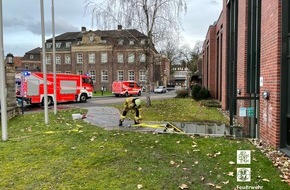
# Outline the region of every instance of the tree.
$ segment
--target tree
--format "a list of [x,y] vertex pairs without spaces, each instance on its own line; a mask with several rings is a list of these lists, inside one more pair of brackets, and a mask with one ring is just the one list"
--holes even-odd
[[132,27],[133,28],[138,29],[146,35],[147,39],[143,49],[146,56],[145,70],[146,68],[146,105],[147,107],[151,105],[150,94],[150,86],[152,82],[149,76],[149,69],[153,67],[154,61],[155,48],[154,45],[166,37],[166,32],[170,30],[178,30],[182,13],[186,13],[186,4],[185,0],[105,0],[107,1],[99,0],[85,0],[85,6],[86,12],[92,16],[92,23],[97,25],[97,28],[110,29],[116,26],[116,24],[120,24],[128,28]]

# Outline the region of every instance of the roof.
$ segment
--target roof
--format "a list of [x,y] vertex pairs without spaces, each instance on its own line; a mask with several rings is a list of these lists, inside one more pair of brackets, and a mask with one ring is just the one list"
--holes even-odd
[[25,53],[32,54],[36,54],[41,52],[42,48],[38,47],[36,48],[31,50]]
[[18,56],[16,56],[12,59],[14,59],[14,66],[17,67],[21,67],[22,63],[22,57]]
[[[101,37],[108,38],[106,37],[123,38],[128,38],[132,37],[139,38],[143,38],[147,36],[135,29],[122,29],[120,30],[102,30],[90,31],[68,32],[64,33],[57,36],[55,38],[56,41],[70,41],[74,40],[76,41],[81,39],[83,35],[89,32],[93,32],[97,35]],[[52,38],[51,38],[46,41],[51,42],[52,42]]]

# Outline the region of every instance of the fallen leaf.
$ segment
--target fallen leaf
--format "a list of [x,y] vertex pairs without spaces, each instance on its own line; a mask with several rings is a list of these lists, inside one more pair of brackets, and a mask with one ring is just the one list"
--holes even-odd
[[188,189],[188,186],[185,184],[183,184],[178,187],[183,190],[184,189]]
[[178,144],[181,142],[179,141],[175,142]]
[[202,181],[206,180],[205,179],[202,175],[201,180]]
[[207,183],[208,186],[215,187],[215,184],[211,183]]
[[140,184],[138,184],[137,187],[139,189],[140,189],[144,187]]
[[221,183],[225,184],[228,184],[229,182],[229,180],[226,181]]
[[236,163],[232,161],[229,162],[230,165],[234,165]]
[[229,171],[228,176],[234,176],[234,172],[230,172]]
[[174,166],[175,162],[171,160],[170,163],[172,166],[173,164]]
[[216,184],[215,189],[222,189],[222,187],[217,185]]
[[90,141],[94,141],[96,138],[94,135],[90,140]]
[[262,181],[266,182],[270,182],[270,180],[265,178],[263,178]]

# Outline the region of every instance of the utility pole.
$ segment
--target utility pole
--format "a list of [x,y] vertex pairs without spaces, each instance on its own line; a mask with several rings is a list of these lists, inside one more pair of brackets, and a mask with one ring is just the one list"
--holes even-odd
[[46,61],[45,44],[45,33],[44,16],[44,9],[43,0],[40,0],[41,17],[41,21],[42,39],[42,56],[43,74],[44,96],[44,104],[45,124],[48,124],[49,120],[48,119],[48,105],[47,88],[47,74]]
[[3,35],[3,17],[2,4],[2,0],[0,0],[0,67],[1,65],[0,72],[0,91],[1,109],[1,117],[2,135],[2,140],[4,141],[8,140],[7,127],[7,113],[6,94],[6,88],[5,69],[4,54]]

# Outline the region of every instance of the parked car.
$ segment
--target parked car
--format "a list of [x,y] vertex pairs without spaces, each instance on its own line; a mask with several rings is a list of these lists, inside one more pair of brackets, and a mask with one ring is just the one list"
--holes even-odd
[[137,82],[133,81],[114,81],[112,85],[112,94],[113,94],[117,97],[122,96],[126,96],[136,95],[141,96],[142,90],[142,89]]
[[164,86],[158,86],[158,87],[154,89],[154,93],[166,93],[167,91],[166,87]]

